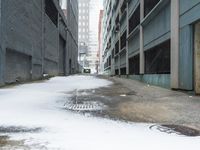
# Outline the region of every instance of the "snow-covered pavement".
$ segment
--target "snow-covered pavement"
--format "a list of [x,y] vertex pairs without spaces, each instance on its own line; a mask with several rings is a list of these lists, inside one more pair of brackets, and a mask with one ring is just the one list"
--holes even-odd
[[[143,150],[199,150],[200,146],[200,137],[187,137],[179,135],[162,133],[158,131],[149,129],[150,124],[144,124],[128,123],[100,118],[98,118],[88,115],[88,116],[71,112],[65,109],[64,105],[71,95],[69,93],[75,90],[90,89],[95,89],[113,84],[109,81],[91,76],[76,76],[66,77],[56,77],[44,82],[27,84],[18,86],[11,88],[0,89],[0,127],[9,129],[10,127],[18,129],[22,128],[31,129],[42,129],[36,132],[0,132],[0,136],[5,135],[10,136],[9,140],[20,141],[24,141],[24,145],[28,147],[27,149],[42,149],[85,150],[132,150],[134,149]],[[13,149],[5,144],[3,149]]]

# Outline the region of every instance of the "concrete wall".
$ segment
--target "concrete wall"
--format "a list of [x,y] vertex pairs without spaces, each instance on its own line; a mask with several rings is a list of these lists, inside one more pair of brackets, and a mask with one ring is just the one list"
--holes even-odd
[[31,80],[31,71],[32,65],[31,61],[32,57],[28,55],[21,53],[18,52],[14,50],[7,49],[6,51],[6,55],[5,78],[5,82],[8,83],[12,83],[18,81],[22,81]]
[[[78,4],[76,0],[72,1],[68,1],[73,7],[74,14],[68,21],[61,9],[57,0],[53,0],[55,6],[58,11],[59,15],[58,25],[56,26],[45,12],[45,5],[44,0],[25,1],[23,0],[10,0],[4,1],[0,0],[0,85],[2,85],[6,82],[7,83],[15,82],[17,80],[24,81],[29,80],[33,80],[37,79],[42,78],[43,74],[46,73],[54,76],[59,74],[59,61],[68,62],[69,58],[67,54],[71,54],[72,58],[73,64],[77,64],[77,58],[76,51],[78,51],[77,40],[74,40],[74,44],[70,38],[68,43],[67,38],[69,32],[74,39],[78,38],[78,25],[77,21],[78,13]],[[60,41],[60,37],[65,40],[69,48],[61,46],[63,50],[61,54],[59,50],[61,48]],[[66,54],[63,58],[60,56]],[[63,63],[63,67],[67,65]],[[70,69],[66,67],[66,71]],[[73,11],[70,8],[69,11]],[[64,51],[69,51],[65,53]]]
[[[45,74],[54,75],[58,75],[58,71],[59,51],[59,31],[57,27],[55,25],[46,14],[45,17],[45,35],[44,33],[45,39],[45,56],[44,61],[45,59],[44,68],[44,72]],[[47,67],[50,66],[52,67]]]
[[[67,6],[68,12],[67,16],[68,20],[68,25],[67,40],[68,44],[67,45],[67,59],[68,57],[66,64],[67,69],[66,70],[68,74],[73,73],[79,72],[78,71],[78,64],[77,60],[78,56],[78,13],[77,0],[72,0],[74,1],[68,0],[68,4]],[[71,60],[71,64],[70,62]]]
[[[5,67],[3,72],[4,78],[7,82],[14,82],[16,79],[21,77],[22,80],[36,79],[42,76],[42,18],[42,1],[25,1],[19,0],[13,1],[15,0],[11,0],[7,1],[2,1],[1,5],[2,9],[2,17],[3,21],[1,22],[2,28],[3,34],[2,32],[3,39],[1,40],[4,53],[4,67]],[[31,67],[26,67],[26,71],[24,69],[25,60],[27,64],[31,64]],[[30,72],[31,76],[25,76],[23,72]],[[8,74],[15,74],[17,71],[16,76],[12,75],[8,78]],[[31,60],[27,59],[24,59],[25,54],[27,58],[31,58]],[[14,51],[11,55],[8,50]],[[21,61],[17,58],[21,58],[24,60]],[[16,63],[11,62],[11,59],[17,59],[12,61]],[[8,63],[10,59],[10,64]]]

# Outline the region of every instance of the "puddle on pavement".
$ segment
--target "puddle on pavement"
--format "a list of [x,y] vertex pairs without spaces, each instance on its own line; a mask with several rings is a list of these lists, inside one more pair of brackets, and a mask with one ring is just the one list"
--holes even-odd
[[85,112],[90,111],[88,112],[100,111],[106,109],[107,106],[101,101],[105,99],[105,98],[100,95],[95,94],[95,90],[84,90],[80,91],[76,90],[71,93],[72,95],[70,99],[64,105],[67,110],[76,111],[81,111]]
[[32,133],[39,132],[43,129],[39,128],[31,128],[21,127],[11,126],[5,127],[1,126],[0,129],[0,133]]
[[11,140],[9,136],[3,135],[1,136],[0,137],[0,149],[4,150],[8,150],[13,149],[13,150],[16,149],[29,149],[29,147],[27,146],[25,146],[24,141],[21,141]]
[[153,125],[149,128],[152,130],[157,130],[161,132],[163,132],[169,134],[174,134],[188,136],[192,137],[199,136],[200,136],[200,131],[193,128],[191,128],[186,126],[178,125]]
[[7,135],[10,135],[18,134],[29,133],[37,133],[42,131],[42,129],[40,128],[30,128],[15,126],[7,126],[9,127],[0,126],[0,149],[6,150],[11,149],[30,149],[30,147],[29,147],[25,144],[25,140],[13,140],[9,138],[11,137]]

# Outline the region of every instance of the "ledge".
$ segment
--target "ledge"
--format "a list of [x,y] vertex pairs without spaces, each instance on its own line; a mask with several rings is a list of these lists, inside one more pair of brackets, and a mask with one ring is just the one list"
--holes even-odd
[[124,47],[124,48],[120,50],[119,54],[124,53],[122,52],[126,51],[126,47]]
[[131,36],[132,37],[138,33],[140,29],[140,25],[139,25],[128,35],[127,40],[130,40]]
[[112,68],[111,67],[111,66],[108,67],[103,70],[106,71]]

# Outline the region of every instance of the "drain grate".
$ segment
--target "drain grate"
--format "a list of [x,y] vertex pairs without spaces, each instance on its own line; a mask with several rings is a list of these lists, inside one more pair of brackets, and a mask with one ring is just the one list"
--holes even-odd
[[99,102],[92,102],[94,101],[86,102],[87,101],[84,102],[75,104],[73,103],[66,103],[65,105],[66,109],[76,111],[97,111],[105,109],[106,107],[105,105]]

